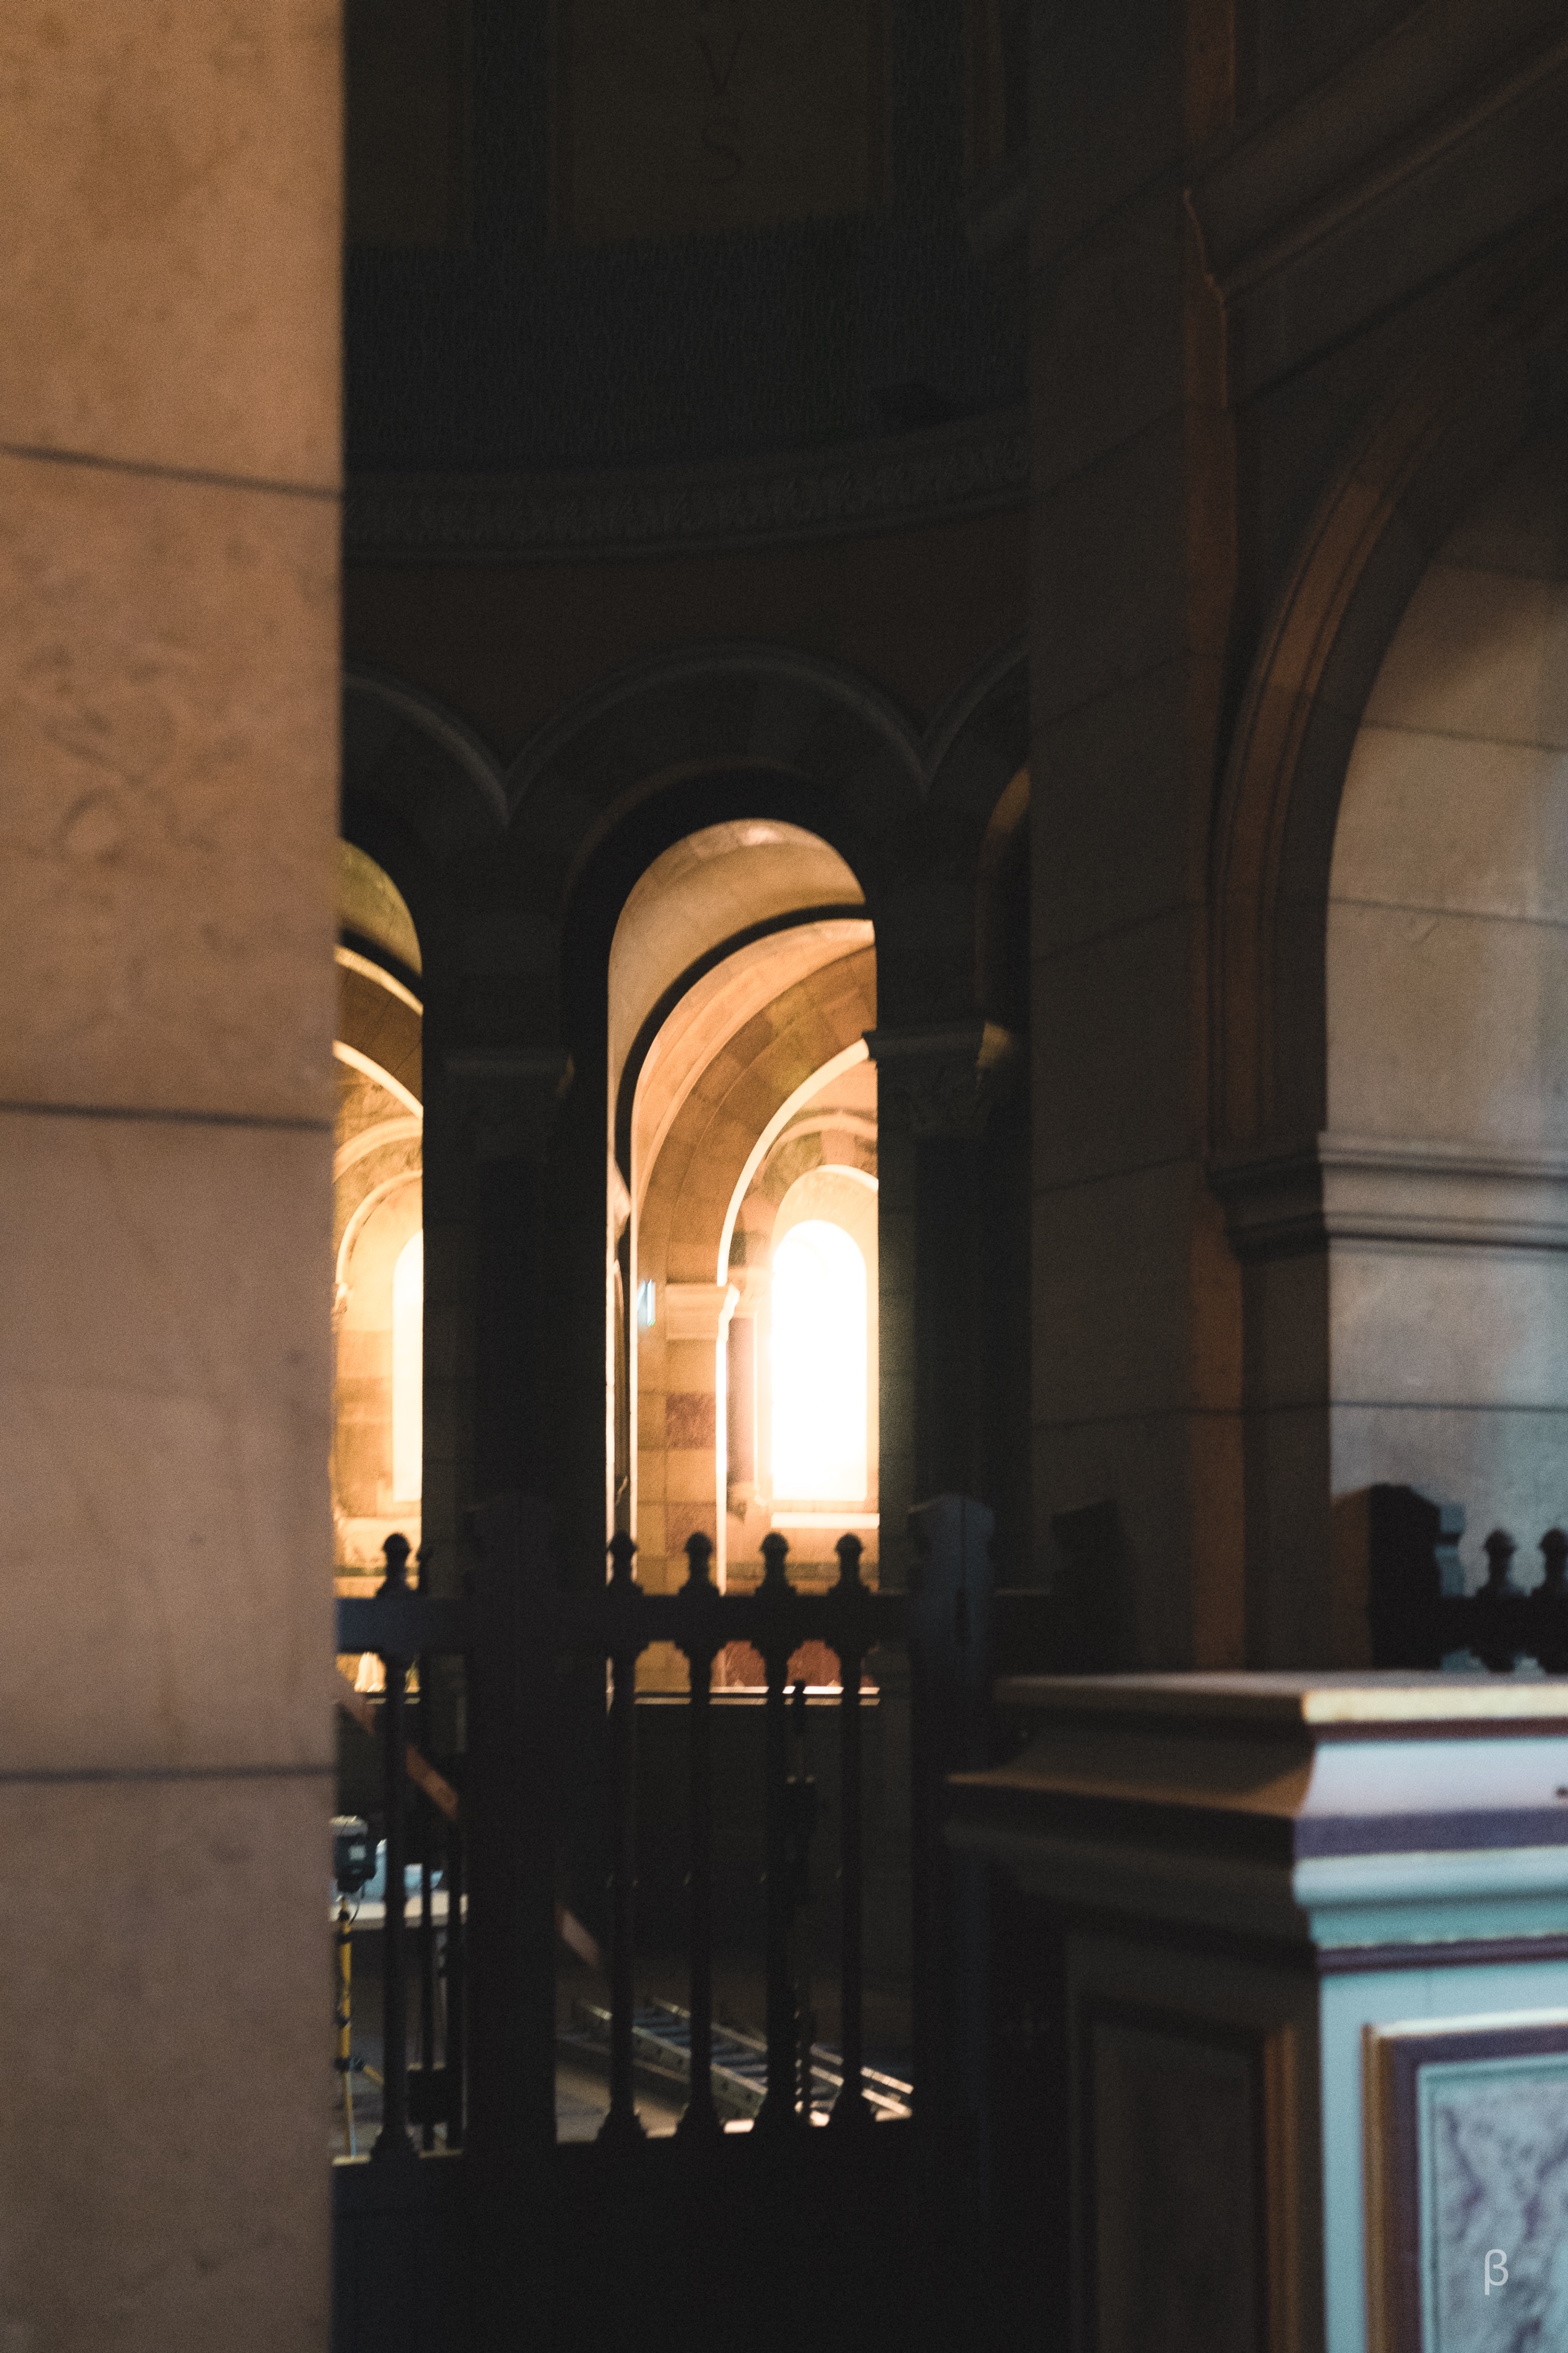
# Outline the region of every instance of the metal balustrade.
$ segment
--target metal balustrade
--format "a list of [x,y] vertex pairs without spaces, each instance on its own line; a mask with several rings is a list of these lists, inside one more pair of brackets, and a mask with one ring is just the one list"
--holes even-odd
[[1510,1534],[1496,1528],[1484,1539],[1487,1576],[1479,1588],[1470,1592],[1458,1548],[1465,1528],[1465,1509],[1407,1485],[1378,1484],[1368,1494],[1369,1618],[1374,1667],[1433,1670],[1462,1657],[1473,1658],[1492,1673],[1510,1673],[1524,1660],[1535,1660],[1548,1674],[1568,1673],[1568,1533],[1553,1526],[1539,1540],[1544,1573],[1529,1589],[1515,1584],[1510,1571],[1519,1548]]
[[[447,2150],[458,2150],[464,2142],[466,2026],[466,1868],[459,1799],[450,1780],[408,1743],[406,1694],[410,1667],[416,1669],[423,1716],[433,1687],[432,1662],[437,1654],[466,1650],[470,1620],[466,1607],[413,1593],[406,1579],[411,1546],[395,1534],[384,1545],[385,1577],[376,1597],[337,1602],[338,1650],[376,1652],[384,1662],[384,1688],[377,1715],[385,1841],[382,1990],[383,2010],[382,2124],[371,2155],[381,2161],[414,2154],[409,2127],[417,2126],[420,2148],[433,2151],[439,2124]],[[416,1942],[418,1990],[417,2076],[411,2103],[407,2045],[408,1942],[406,1879],[410,1812],[419,1820],[419,1911]],[[435,1883],[438,1873],[445,1883],[445,1919],[440,1919]]]
[[[410,1591],[405,1542],[390,1539],[380,1593],[337,1604],[338,1651],[379,1653],[386,1669],[378,1727],[386,1841],[384,2121],[368,2166],[338,2168],[337,2353],[449,2353],[515,2343],[521,2316],[557,2348],[609,2341],[606,2299],[630,2293],[637,2262],[602,2258],[612,2240],[697,2284],[751,2265],[762,2297],[803,2295],[802,2250],[832,2288],[841,2337],[917,2327],[950,2291],[984,2168],[979,2164],[985,1890],[942,1841],[945,1775],[990,1759],[993,1668],[1044,1662],[1058,1645],[1061,1608],[1044,1595],[995,1593],[987,1511],[963,1498],[942,1497],[913,1513],[910,1591],[869,1589],[856,1535],[839,1539],[836,1581],[808,1590],[791,1583],[784,1536],[764,1539],[762,1581],[751,1590],[719,1592],[708,1538],[691,1536],[680,1588],[656,1595],[639,1586],[630,1538],[611,1541],[607,1579],[586,1592],[562,1585],[542,1504],[506,1495],[472,1514],[477,1565],[459,1599]],[[686,2102],[672,2137],[648,2138],[635,2105],[650,2027],[637,2009],[638,1659],[651,1644],[672,1645],[689,1662],[688,1692],[658,1706],[683,1715],[689,1990],[679,2026]],[[760,1653],[765,2034],[742,2061],[714,2018],[716,1659],[732,1643]],[[837,1757],[839,2051],[818,2046],[791,1944],[810,1828],[808,1776],[792,1773],[792,1658],[820,1642],[840,1663],[832,1713]],[[608,2000],[595,2028],[608,2062],[608,2112],[594,2143],[556,2140],[558,1841],[568,1812],[577,1859],[602,1836],[608,1884]],[[868,2077],[865,2041],[868,1880],[864,1669],[871,1652],[895,1648],[879,1678],[884,1769],[910,1800],[900,1853],[879,1854],[882,1903],[908,1908],[914,2085]],[[405,1686],[416,1662],[425,1721],[440,1659],[461,1658],[466,1728],[460,1820],[449,1825],[447,1926],[426,1902],[411,1927],[404,1902],[406,1809],[447,1784],[408,1744]],[[714,2098],[714,2063],[756,2085],[738,2116],[732,2083]],[[416,2072],[406,2064],[410,1954],[416,1961]],[[893,2267],[867,2258],[879,2232],[899,2251]]]
[[[609,1580],[601,1593],[571,1595],[523,1570],[504,1504],[481,1514],[481,1541],[510,1559],[491,1575],[511,1577],[510,1632],[537,1659],[588,1649],[608,1662],[612,1835],[609,2110],[600,2137],[622,2147],[641,2136],[633,2084],[636,1849],[636,1672],[637,1657],[656,1641],[675,1645],[689,1660],[690,2096],[679,2130],[684,2138],[713,2137],[722,2129],[712,2098],[712,1778],[710,1715],[713,1660],[732,1641],[749,1641],[764,1661],[767,2095],[755,2122],[760,2134],[791,2130],[802,2114],[799,2028],[790,1960],[791,1906],[798,1870],[792,1861],[786,1712],[789,1661],[807,1640],[822,1641],[840,1661],[842,2084],[830,2120],[840,2130],[872,2121],[864,2086],[861,1672],[868,1652],[902,1629],[904,1598],[873,1592],[861,1581],[861,1542],[848,1534],[837,1543],[838,1579],[826,1591],[804,1592],[789,1583],[784,1536],[763,1539],[763,1579],[752,1592],[722,1595],[712,1583],[710,1540],[698,1533],[687,1541],[688,1579],[675,1594],[650,1595],[637,1583],[632,1539],[612,1539]],[[386,1545],[387,1575],[377,1597],[338,1603],[338,1649],[379,1653],[386,1670],[380,1725],[386,1831],[384,2120],[374,2154],[382,2159],[412,2154],[405,2048],[407,1948],[404,1883],[409,1778],[404,1696],[408,1667],[417,1658],[425,1691],[436,1653],[474,1653],[486,1624],[482,1591],[462,1602],[430,1599],[407,1588],[407,1541],[395,1535]],[[426,1840],[425,1889],[418,1932],[424,2147],[435,2145],[435,1937]],[[454,1961],[461,1990],[465,1930],[457,1893],[447,1903],[447,2147],[462,2145],[462,2006],[450,1990]],[[548,1804],[547,1785],[514,1791],[520,1809]],[[484,1775],[486,1720],[480,1673],[477,1770]],[[524,1973],[517,1995],[545,2001],[537,1971]],[[462,1831],[453,1825],[452,1872],[462,1886]],[[482,1890],[473,1933],[486,1936]]]

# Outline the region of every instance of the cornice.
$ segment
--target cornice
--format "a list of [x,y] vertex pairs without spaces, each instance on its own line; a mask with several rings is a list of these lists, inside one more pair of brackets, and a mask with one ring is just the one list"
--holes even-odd
[[1568,1155],[1542,1151],[1505,1150],[1470,1142],[1324,1134],[1312,1143],[1280,1152],[1232,1158],[1211,1165],[1210,1180],[1224,1201],[1232,1243],[1242,1259],[1269,1258],[1314,1250],[1331,1242],[1429,1247],[1458,1246],[1568,1250]]
[[1467,255],[1561,193],[1564,179],[1560,113],[1568,79],[1568,37],[1556,0],[1486,0],[1485,6],[1429,0],[1326,80],[1203,159],[1192,175],[1184,197],[1201,239],[1205,268],[1228,309],[1247,322],[1247,349],[1232,359],[1238,394],[1252,389],[1462,261]]
[[681,554],[912,528],[1022,504],[1030,481],[1026,417],[1022,410],[1010,410],[899,436],[763,457],[579,473],[352,474],[345,497],[345,559],[352,565],[443,562],[492,564]]

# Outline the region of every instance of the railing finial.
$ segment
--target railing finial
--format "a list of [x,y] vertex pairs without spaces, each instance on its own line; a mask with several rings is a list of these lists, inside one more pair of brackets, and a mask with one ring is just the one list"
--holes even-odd
[[612,1567],[609,1583],[612,1589],[624,1589],[636,1584],[634,1562],[637,1547],[635,1540],[627,1531],[616,1530],[611,1538],[607,1549]]
[[698,1530],[691,1533],[687,1538],[684,1548],[689,1566],[686,1591],[711,1590],[710,1565],[714,1547],[711,1540],[704,1532]]
[[412,1548],[407,1538],[399,1532],[388,1535],[382,1547],[385,1567],[384,1581],[379,1590],[381,1596],[407,1591],[407,1566]]
[[1487,1589],[1500,1591],[1508,1588],[1510,1565],[1517,1550],[1517,1543],[1508,1532],[1495,1527],[1484,1541],[1483,1548],[1488,1561]]
[[789,1549],[788,1541],[783,1534],[775,1530],[763,1536],[761,1548],[764,1563],[764,1574],[761,1589],[766,1593],[789,1589],[785,1566]]
[[851,1533],[846,1533],[837,1541],[836,1549],[840,1569],[839,1582],[840,1589],[857,1589],[861,1586],[860,1567],[864,1548],[861,1540]]

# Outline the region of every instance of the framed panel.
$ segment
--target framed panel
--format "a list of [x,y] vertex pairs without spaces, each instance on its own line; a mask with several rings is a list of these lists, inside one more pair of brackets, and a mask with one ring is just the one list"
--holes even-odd
[[1295,2170],[1290,2147],[1292,2038],[1289,2028],[1272,2031],[1090,1997],[1079,2008],[1079,2098],[1078,2126],[1085,2342],[1100,2353],[1282,2353],[1292,2343],[1291,2240]]
[[1568,2010],[1408,2021],[1363,2029],[1369,2353],[1519,2353],[1568,2343]]

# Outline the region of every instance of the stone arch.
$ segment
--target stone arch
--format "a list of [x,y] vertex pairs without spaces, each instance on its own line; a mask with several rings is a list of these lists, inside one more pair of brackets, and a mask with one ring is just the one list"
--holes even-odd
[[1560,289],[1500,303],[1487,331],[1463,341],[1447,365],[1430,357],[1370,427],[1321,503],[1260,644],[1237,718],[1218,805],[1211,867],[1211,1135],[1220,1161],[1306,1141],[1323,1126],[1326,1108],[1324,921],[1336,821],[1351,748],[1375,675],[1418,582],[1449,530],[1510,457],[1563,411],[1568,310]]
[[499,761],[473,729],[433,697],[393,675],[357,665],[345,670],[343,684],[343,785],[345,794],[395,810],[434,854],[479,845],[504,829],[510,811]]
[[942,708],[928,727],[921,749],[932,804],[966,811],[973,824],[983,829],[1009,780],[1027,760],[1029,748],[1028,659],[1026,640],[1017,638],[1000,648]]
[[904,714],[867,681],[843,666],[785,647],[740,641],[688,647],[624,666],[565,705],[522,747],[504,778],[508,807],[533,842],[571,869],[585,855],[617,807],[659,777],[721,766],[760,766],[816,776],[843,795],[858,828],[873,837],[921,794],[924,779],[916,734]]
[[587,880],[624,870],[623,897],[644,865],[684,833],[728,817],[776,817],[818,834],[851,865],[869,902],[920,806],[923,779],[916,734],[902,713],[865,680],[840,666],[783,647],[734,643],[691,647],[632,664],[605,679],[558,713],[522,748],[505,778],[513,831],[542,884],[563,912],[583,905]]
[[433,697],[390,674],[356,667],[344,670],[342,709],[341,830],[387,871],[408,904],[439,984],[441,966],[449,960],[454,931],[461,927],[462,875],[495,851],[504,836],[508,812],[500,764],[476,733]]
[[[1492,1520],[1561,1511],[1547,1496],[1568,1411],[1553,1340],[1565,1222],[1547,1136],[1511,1132],[1496,1118],[1494,1047],[1466,1058],[1463,1031],[1500,1017],[1491,965],[1508,961],[1500,923],[1481,941],[1474,907],[1506,794],[1489,773],[1517,725],[1450,723],[1470,672],[1517,627],[1519,600],[1499,584],[1530,565],[1500,544],[1532,503],[1531,468],[1564,424],[1563,304],[1504,315],[1445,368],[1431,365],[1372,429],[1320,511],[1260,654],[1236,733],[1215,850],[1213,1174],[1242,1264],[1248,1655],[1255,1664],[1360,1663],[1366,1658],[1366,1488],[1383,1479],[1431,1485]],[[1455,589],[1484,545],[1497,581]],[[1538,1066],[1524,1082],[1538,1128],[1543,1077]],[[1471,927],[1461,953],[1449,954],[1459,920]]]
[[[730,1318],[752,1340],[762,1266],[755,1248],[773,1217],[736,1219],[745,1200],[754,1201],[763,1166],[793,1124],[801,1138],[811,1125],[812,1165],[822,1162],[821,1134],[848,1127],[859,1146],[875,1134],[875,1094],[863,1039],[877,1018],[875,949],[863,940],[834,942],[840,949],[745,1016],[707,1056],[658,1145],[639,1210],[635,1275],[654,1284],[657,1319],[638,1347],[639,1493],[637,1519],[644,1574],[654,1585],[680,1574],[681,1546],[694,1527],[710,1535],[723,1563],[731,1535],[742,1536],[727,1488],[721,1399],[731,1393],[719,1366],[728,1359]],[[848,1072],[865,1067],[868,1083],[848,1088],[858,1108],[814,1124],[801,1116],[811,1103],[837,1103]],[[754,1552],[766,1515],[744,1533],[742,1550]]]
[[875,952],[866,946],[819,967],[748,1019],[692,1087],[665,1140],[644,1203],[641,1230],[645,1248],[658,1251],[671,1279],[682,1282],[715,1282],[721,1240],[731,1229],[733,1196],[756,1144],[783,1103],[876,1024]]
[[[983,956],[984,842],[998,804],[1028,757],[1028,670],[1026,646],[1018,639],[998,649],[933,718],[921,744],[928,778],[920,856],[887,895],[881,914],[885,933],[920,941],[941,997],[929,987],[919,1018],[953,1022],[979,1018],[983,1011],[980,970]],[[889,1000],[896,1008],[908,998],[889,972]]]
[[980,847],[975,888],[975,1000],[987,1026],[1014,1037],[1029,1027],[1030,849],[1030,779],[1028,767],[1020,765],[995,802]]

